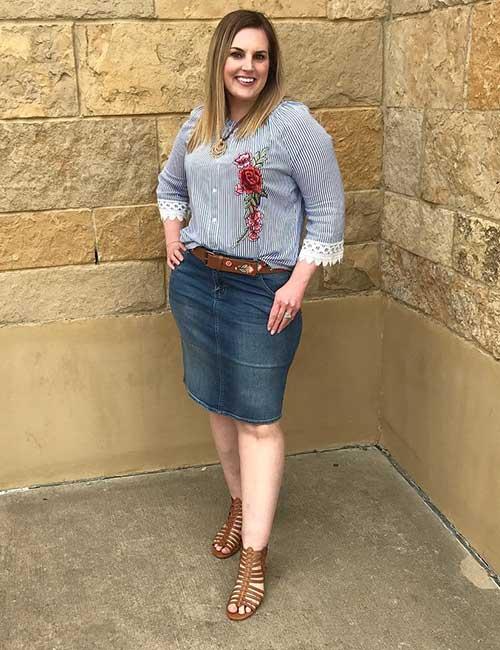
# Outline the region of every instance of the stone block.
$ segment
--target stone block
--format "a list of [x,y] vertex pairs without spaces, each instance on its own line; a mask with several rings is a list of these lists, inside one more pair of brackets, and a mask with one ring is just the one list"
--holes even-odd
[[170,154],[172,147],[179,130],[188,117],[188,114],[184,114],[180,115],[170,115],[157,118],[158,134],[158,142],[160,166],[162,167]]
[[500,148],[494,144],[500,140],[500,114],[496,112],[475,112],[431,111],[426,112],[424,121],[425,141],[422,175],[422,198],[428,201],[495,219],[500,219]]
[[409,14],[428,11],[432,8],[432,4],[433,0],[391,0],[391,12],[393,17],[400,14]]
[[78,0],[34,0],[0,0],[0,19],[8,20],[21,19],[79,19],[124,18],[145,18],[154,16],[154,0],[86,0],[82,2]]
[[207,22],[176,22],[168,23],[147,21],[97,24],[78,24],[75,29],[78,58],[82,111],[88,115],[102,115],[146,113],[189,112],[196,105],[203,103],[204,69],[210,38],[215,25]]
[[319,123],[329,132],[334,141],[335,151],[342,174],[345,190],[355,190],[372,189],[380,186],[382,171],[383,141],[383,127],[382,114],[379,108],[367,109],[333,110],[315,110],[314,114]]
[[444,11],[437,11],[392,21],[387,28],[387,43],[385,63],[385,93],[387,106],[406,107],[417,109],[427,107],[438,108],[459,109],[464,107],[463,95],[465,79],[465,66],[467,33],[470,8],[458,7]]
[[78,105],[73,50],[72,31],[70,25],[26,25],[0,24],[0,77],[3,81],[0,85],[0,118],[51,117],[69,116],[78,114]]
[[345,194],[346,215],[345,213],[345,234],[344,238],[346,243],[358,243],[373,240],[378,240],[380,237],[380,227],[383,208],[383,192],[378,190],[371,191],[349,192]]
[[101,208],[95,209],[93,213],[95,226],[98,257],[99,261],[111,261],[133,259],[146,259],[157,258],[165,256],[165,239],[163,227],[156,204],[140,206]]
[[153,203],[155,199],[158,171],[155,119],[133,118],[115,119],[91,119],[76,121],[15,122],[0,122],[0,211],[23,211]]
[[388,14],[390,10],[390,0],[328,0],[328,18],[333,20],[345,18],[353,20],[364,20],[372,18],[381,18]]
[[421,158],[422,154],[421,147],[423,112],[411,109],[388,109],[386,114],[384,144],[384,184],[387,189],[407,195],[419,196],[419,182]]
[[474,3],[479,0],[432,0],[432,6],[435,8],[444,8],[452,6],[461,5],[465,5]]
[[4,272],[0,274],[0,325],[82,318],[90,318],[113,314],[121,314],[156,310],[165,306],[165,292],[164,269],[162,261],[147,261],[121,262],[98,265],[76,266]]
[[312,108],[328,106],[380,105],[382,96],[382,33],[380,21],[354,22],[343,21],[291,22],[279,22],[275,25],[286,62],[287,93],[294,98],[304,102]]
[[438,263],[451,265],[451,259],[454,225],[454,212],[399,195],[386,192],[385,196],[384,215],[382,222],[382,237],[416,254]]
[[500,360],[500,291],[487,287],[462,276],[449,268],[422,258],[389,243],[383,241],[381,250],[382,288],[392,296],[438,320],[463,337],[477,343]]
[[323,272],[323,289],[329,292],[348,292],[369,290],[380,287],[380,277],[378,243],[365,243],[363,244],[353,244],[345,246],[342,263],[331,266],[325,266]]
[[500,109],[500,1],[477,5],[473,8],[472,19],[472,39],[468,72],[469,76],[467,89],[468,93],[467,106],[474,109]]
[[94,231],[91,218],[91,212],[87,210],[69,210],[48,212],[14,213],[0,215],[0,271],[16,269],[91,263],[95,263],[94,242]]
[[160,19],[192,19],[221,18],[227,13],[240,9],[264,11],[267,16],[272,18],[279,17],[284,18],[299,17],[323,17],[327,14],[324,0],[309,0],[305,2],[301,0],[267,0],[264,8],[261,0],[156,0],[157,14]]
[[457,214],[453,250],[453,266],[461,273],[475,279],[500,288],[500,224],[495,222],[473,217]]

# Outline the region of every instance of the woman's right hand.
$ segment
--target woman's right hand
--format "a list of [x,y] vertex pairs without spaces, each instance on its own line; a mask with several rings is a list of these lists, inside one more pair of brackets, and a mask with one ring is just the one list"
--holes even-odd
[[167,263],[170,269],[174,270],[184,259],[182,252],[186,250],[186,246],[180,241],[174,241],[166,244],[167,258]]

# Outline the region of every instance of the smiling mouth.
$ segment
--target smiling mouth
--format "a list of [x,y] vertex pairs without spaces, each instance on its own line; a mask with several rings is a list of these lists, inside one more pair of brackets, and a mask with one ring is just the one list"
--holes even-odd
[[252,77],[247,77],[239,76],[234,78],[242,85],[245,86],[249,86],[253,85],[256,81],[256,79]]

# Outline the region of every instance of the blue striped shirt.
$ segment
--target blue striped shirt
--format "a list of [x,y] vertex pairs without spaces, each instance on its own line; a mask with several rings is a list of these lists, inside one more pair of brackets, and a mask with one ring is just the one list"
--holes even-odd
[[[200,245],[227,255],[263,260],[273,267],[293,268],[298,260],[325,265],[338,263],[343,256],[344,220],[345,207],[343,183],[336,157],[332,138],[311,114],[308,107],[301,102],[285,99],[275,108],[261,127],[251,136],[238,140],[233,133],[226,141],[228,150],[218,158],[211,157],[209,144],[199,146],[191,153],[186,152],[186,141],[203,108],[199,106],[193,109],[176,136],[171,153],[158,178],[157,198],[162,221],[173,219],[185,220],[186,224],[180,231],[180,239],[188,249]],[[224,134],[230,131],[235,122],[227,119]]]

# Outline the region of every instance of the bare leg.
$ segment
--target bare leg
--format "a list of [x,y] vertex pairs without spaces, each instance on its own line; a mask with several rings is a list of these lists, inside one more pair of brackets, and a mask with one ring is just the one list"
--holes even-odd
[[[239,451],[241,466],[241,475],[243,514],[242,542],[244,547],[250,546],[258,551],[268,544],[277,505],[284,467],[284,435],[278,422],[259,425],[236,421],[238,432]],[[232,604],[228,606],[228,611],[236,611],[236,605]],[[239,613],[245,613],[245,606],[240,606]],[[246,611],[251,611],[247,606]]]
[[[230,417],[210,412],[209,415],[210,424],[217,453],[223,469],[224,477],[230,493],[232,497],[241,497],[240,461],[239,457],[238,438],[238,433],[234,419]],[[229,553],[230,549],[224,546],[223,553]],[[215,548],[221,551],[221,545],[216,543]]]

